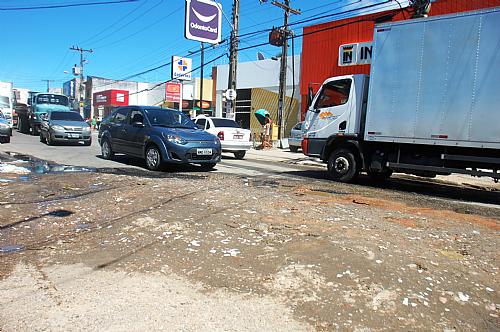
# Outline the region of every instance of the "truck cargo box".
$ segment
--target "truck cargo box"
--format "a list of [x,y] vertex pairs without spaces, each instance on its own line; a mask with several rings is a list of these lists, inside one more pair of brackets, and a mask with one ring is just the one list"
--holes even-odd
[[490,10],[473,12],[376,25],[374,35],[373,52],[364,137],[368,141],[407,143],[500,149],[500,7]]

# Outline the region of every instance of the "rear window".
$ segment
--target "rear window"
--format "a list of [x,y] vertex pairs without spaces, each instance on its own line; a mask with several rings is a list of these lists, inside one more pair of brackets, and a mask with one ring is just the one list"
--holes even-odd
[[229,119],[217,119],[213,118],[212,121],[215,127],[227,127],[236,128],[240,128],[240,127],[236,121]]
[[83,118],[78,113],[74,112],[51,112],[50,117],[51,120],[73,121],[83,121]]

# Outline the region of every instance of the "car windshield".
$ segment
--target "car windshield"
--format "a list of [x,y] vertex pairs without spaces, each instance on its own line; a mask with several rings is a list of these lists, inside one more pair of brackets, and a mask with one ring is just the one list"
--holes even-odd
[[84,121],[82,117],[78,113],[74,112],[51,112],[50,118],[51,120],[70,121]]
[[173,110],[161,109],[148,109],[146,111],[147,117],[152,126],[166,127],[173,128],[180,128],[193,129],[198,128],[190,118],[183,113],[178,111]]
[[212,120],[215,127],[225,127],[236,128],[240,128],[240,127],[236,121],[229,119],[217,119],[213,118]]
[[46,94],[39,94],[37,97],[37,104],[53,104],[67,106],[69,105],[69,102],[68,97],[60,95]]

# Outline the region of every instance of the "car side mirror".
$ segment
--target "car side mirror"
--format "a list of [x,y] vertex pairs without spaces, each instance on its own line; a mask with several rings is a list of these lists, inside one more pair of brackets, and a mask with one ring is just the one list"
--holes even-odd
[[133,127],[141,128],[145,127],[144,123],[140,122],[135,122],[131,125],[133,125]]

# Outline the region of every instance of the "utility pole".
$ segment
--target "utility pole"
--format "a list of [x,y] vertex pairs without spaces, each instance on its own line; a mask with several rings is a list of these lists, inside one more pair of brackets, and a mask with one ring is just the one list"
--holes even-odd
[[83,71],[84,63],[84,59],[83,54],[84,52],[93,53],[93,49],[83,49],[79,47],[72,46],[69,50],[78,51],[80,54],[80,73],[79,92],[79,96],[78,100],[80,109],[80,113],[83,117],[84,116],[83,107],[83,102],[82,104],[84,93],[83,94],[83,89],[84,69]]
[[[240,0],[234,0],[233,3],[232,14],[233,24],[232,22],[233,27],[231,32],[230,43],[230,62],[229,67],[228,88],[236,91],[237,71],[238,49],[239,9],[240,5]],[[226,100],[226,117],[230,118],[234,118],[236,114],[236,100]]]
[[282,49],[280,69],[279,87],[278,104],[278,125],[279,129],[278,134],[278,139],[280,142],[280,148],[283,148],[282,143],[282,139],[284,136],[284,132],[285,126],[283,122],[283,116],[284,104],[286,93],[286,77],[287,65],[288,43],[288,36],[290,32],[288,29],[288,22],[290,13],[297,15],[301,13],[300,10],[297,10],[290,7],[290,0],[284,0],[284,4],[278,1],[272,1],[272,4],[284,10],[284,16],[283,31],[284,37]]
[[50,91],[50,82],[53,82],[54,80],[47,79],[43,79],[42,81],[47,83],[47,93],[51,92]]
[[203,88],[204,68],[204,44],[205,43],[201,42],[201,59],[200,86],[200,97],[199,104],[200,114],[203,114]]

